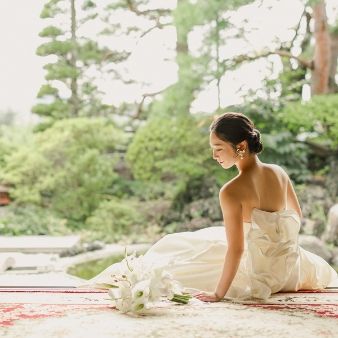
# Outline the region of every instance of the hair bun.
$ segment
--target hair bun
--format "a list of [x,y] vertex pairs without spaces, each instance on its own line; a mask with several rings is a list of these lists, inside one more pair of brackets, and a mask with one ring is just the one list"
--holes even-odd
[[252,150],[256,153],[259,153],[263,150],[263,146],[261,140],[261,135],[258,129],[254,128],[252,132],[251,133],[251,146]]

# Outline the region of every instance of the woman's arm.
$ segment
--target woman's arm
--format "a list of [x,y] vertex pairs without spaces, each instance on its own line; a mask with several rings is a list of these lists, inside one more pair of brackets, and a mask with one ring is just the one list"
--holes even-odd
[[287,202],[288,208],[295,210],[298,214],[301,220],[302,216],[302,213],[298,199],[295,191],[291,181],[289,177],[286,178],[288,178],[287,193]]
[[236,189],[232,186],[226,186],[221,189],[219,195],[220,203],[222,211],[228,247],[226,253],[222,272],[214,292],[201,292],[194,294],[195,297],[203,301],[215,302],[221,300],[227,292],[236,274],[244,248],[244,238],[242,214],[242,208],[239,197],[236,196]]
[[292,209],[296,211],[301,219],[302,219],[302,213],[300,205],[294,188],[291,180],[287,173],[282,167],[278,166],[281,170],[287,183],[287,192],[286,196],[287,202],[287,209]]
[[226,187],[221,189],[219,196],[223,217],[228,247],[223,267],[223,270],[215,291],[216,296],[223,298],[227,292],[237,272],[244,249],[244,234],[243,227],[242,206],[239,198],[237,197],[233,187]]

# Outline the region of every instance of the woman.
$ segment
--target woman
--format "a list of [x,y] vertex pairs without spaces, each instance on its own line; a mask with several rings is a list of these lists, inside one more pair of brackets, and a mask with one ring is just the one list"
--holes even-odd
[[[167,270],[185,287],[185,291],[192,293],[198,299],[208,302],[217,302],[224,298],[233,299],[248,299],[252,298],[267,299],[273,293],[280,291],[296,291],[300,289],[319,289],[324,288],[337,279],[337,273],[324,259],[298,246],[298,236],[302,215],[299,203],[290,179],[285,171],[280,166],[261,162],[257,156],[263,149],[259,132],[249,118],[240,113],[224,113],[213,121],[210,127],[210,143],[214,159],[225,169],[236,166],[239,174],[220,188],[219,197],[225,227],[214,226],[195,231],[169,234],[158,241],[145,253],[144,258],[153,261],[169,262]],[[109,280],[109,277],[120,264],[116,262],[90,281],[89,284],[98,286]]]

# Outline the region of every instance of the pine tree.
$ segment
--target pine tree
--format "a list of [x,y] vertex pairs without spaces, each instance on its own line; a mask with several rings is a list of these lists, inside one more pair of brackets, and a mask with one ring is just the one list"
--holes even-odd
[[106,47],[102,47],[94,40],[80,34],[81,29],[87,24],[99,19],[96,3],[90,0],[76,2],[75,0],[48,0],[43,8],[40,17],[52,22],[40,32],[39,36],[50,40],[37,47],[37,54],[44,57],[54,58],[54,62],[47,63],[44,67],[46,71],[45,79],[47,83],[42,85],[37,95],[40,102],[33,107],[32,111],[43,118],[42,122],[37,129],[44,129],[50,126],[57,120],[82,116],[105,116],[114,113],[113,107],[101,103],[101,92],[95,82],[99,76],[101,68],[106,64],[111,62],[118,63],[127,59],[129,53],[112,51]]

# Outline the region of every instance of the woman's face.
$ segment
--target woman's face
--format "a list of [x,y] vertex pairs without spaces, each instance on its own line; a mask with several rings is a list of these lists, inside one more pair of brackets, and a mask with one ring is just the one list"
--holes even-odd
[[210,146],[212,149],[212,153],[213,159],[217,160],[220,165],[225,169],[231,168],[234,165],[238,158],[237,159],[236,153],[230,144],[230,143],[224,141],[218,138],[214,132],[212,132],[211,131],[209,140],[210,142]]

